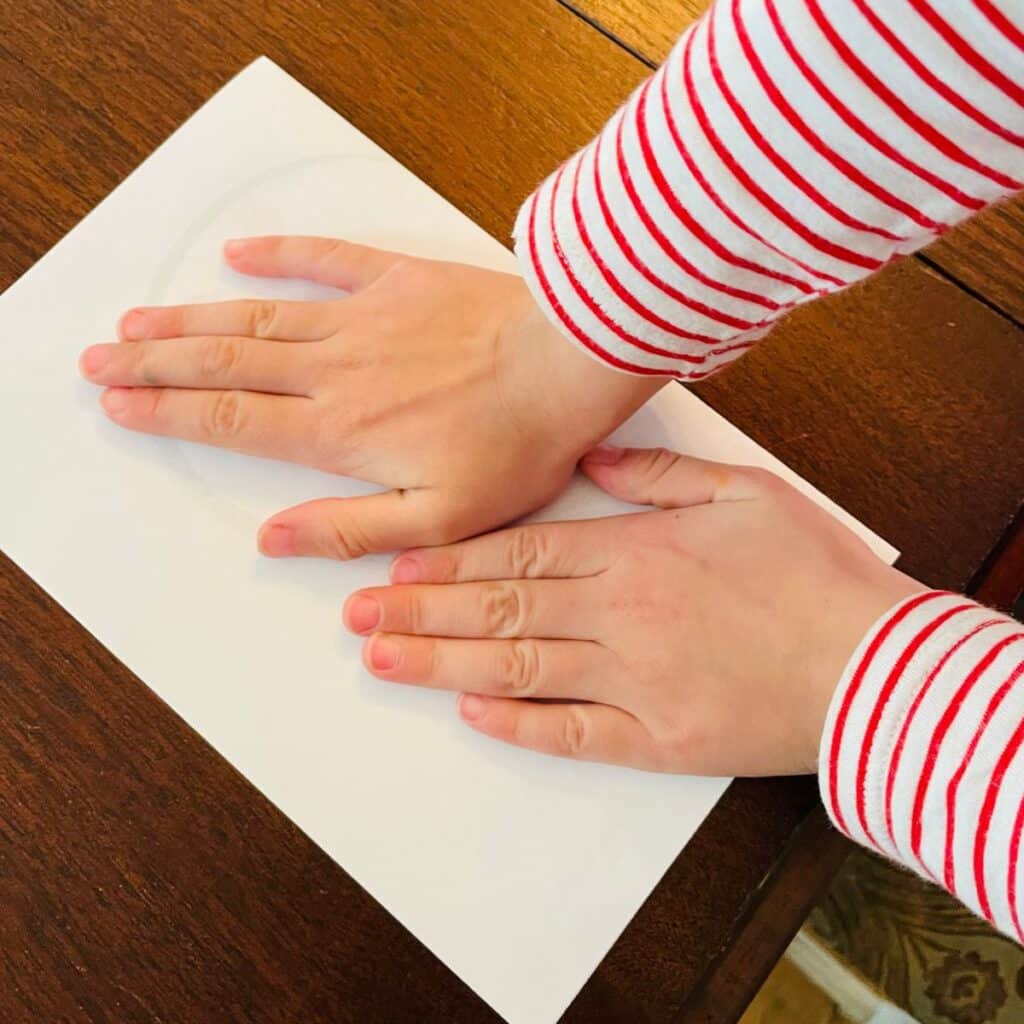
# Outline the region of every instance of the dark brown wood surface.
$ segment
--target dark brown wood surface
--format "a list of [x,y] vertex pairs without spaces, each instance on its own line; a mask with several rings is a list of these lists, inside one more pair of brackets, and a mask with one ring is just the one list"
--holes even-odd
[[[0,1021],[11,1022],[487,1021],[494,1014],[18,569],[0,560]],[[219,86],[261,52],[269,55],[499,238],[506,238],[520,199],[560,160],[590,137],[649,69],[555,0],[502,0],[247,4],[239,0],[187,3],[30,0],[0,7],[0,289],[24,271]],[[704,398],[901,548],[904,568],[931,583],[960,589],[991,577],[1020,504],[1024,464],[1024,358],[1016,325],[917,261],[908,261],[834,300],[803,310],[758,351],[699,390]],[[763,780],[735,784],[628,928],[566,1016],[571,1021],[733,1020],[828,871],[829,857],[807,856],[816,798],[811,780]]]
[[[1024,324],[1024,288],[1021,284],[1024,262],[1024,199],[1019,198],[989,209],[933,244],[916,258],[927,264],[934,266],[1020,324]],[[652,67],[659,65],[687,26],[707,9],[712,0],[563,0],[564,4]]]

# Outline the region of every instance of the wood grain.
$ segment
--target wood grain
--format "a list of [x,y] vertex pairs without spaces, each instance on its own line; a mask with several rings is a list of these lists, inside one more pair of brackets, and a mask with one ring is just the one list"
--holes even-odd
[[[687,1001],[687,1019],[695,1023],[728,1020],[737,1005],[752,1001],[773,967],[765,963],[761,951],[788,942],[792,935],[788,927],[780,929],[780,922],[803,921],[824,893],[827,880],[842,867],[850,852],[850,844],[833,829],[820,804],[806,818],[787,845],[788,871],[784,874],[777,873],[765,881],[751,905],[749,915],[735,941],[720,952]],[[792,1019],[781,1013],[773,1018],[780,1023]],[[804,878],[803,885],[791,883],[793,875]],[[811,1017],[795,1018],[802,1024]]]
[[953,279],[968,288],[1019,324],[1024,324],[1024,197],[1019,196],[986,210],[956,228],[923,250],[920,257],[932,263]]
[[[1019,197],[988,209],[932,244],[922,254],[925,259],[1019,324],[1024,324],[1024,291],[1021,254],[1024,249],[1024,197]],[[566,5],[591,21],[653,67],[661,64],[686,27],[709,7],[711,0],[566,0]]]
[[497,1021],[447,969],[118,662],[23,574],[0,556],[0,862],[0,1019],[7,1024],[84,1021],[107,1024],[395,1021]]
[[[0,1021],[44,1021],[453,1021],[494,1019],[490,1011],[21,572],[0,561],[0,895]],[[0,288],[23,272],[206,98],[254,57],[265,52],[499,238],[506,238],[519,201],[552,167],[591,136],[647,72],[645,66],[551,0],[321,3],[294,0],[258,6],[234,0],[188,3],[29,0],[0,10]],[[935,584],[960,588],[977,575],[1020,507],[1024,460],[1024,375],[1018,330],[949,282],[910,261],[828,303],[801,311],[771,342],[699,391],[709,402],[903,549],[906,569]],[[749,983],[722,987],[709,1020],[734,1021],[752,977],[761,977],[799,923],[797,910],[829,872],[827,858],[807,858],[795,837],[817,804],[812,780],[736,783],[644,906],[567,1014],[567,1020],[683,1020],[733,948]],[[789,894],[754,944],[743,938],[771,890]]]

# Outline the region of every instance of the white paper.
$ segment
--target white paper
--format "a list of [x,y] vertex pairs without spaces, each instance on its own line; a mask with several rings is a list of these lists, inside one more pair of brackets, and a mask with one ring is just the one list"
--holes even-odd
[[[112,338],[117,314],[131,305],[244,296],[315,297],[323,292],[307,286],[242,279],[223,269],[218,252],[225,237],[256,233],[317,233],[506,269],[515,268],[510,253],[269,61],[262,58],[229,84],[0,300],[0,465],[4,477],[0,545],[15,560],[509,1022],[540,1023],[557,1019],[723,791],[728,781],[661,776],[546,758],[489,741],[458,723],[453,695],[386,684],[371,679],[359,665],[359,645],[339,625],[339,606],[352,589],[386,581],[386,558],[348,564],[260,559],[253,542],[262,518],[301,499],[365,492],[360,485],[302,469],[120,431],[101,416],[95,390],[77,378],[76,356],[87,344]],[[691,395],[671,386],[621,430],[617,438],[788,471]],[[605,515],[621,507],[577,480],[546,517]],[[858,527],[887,561],[896,557],[893,548]]]

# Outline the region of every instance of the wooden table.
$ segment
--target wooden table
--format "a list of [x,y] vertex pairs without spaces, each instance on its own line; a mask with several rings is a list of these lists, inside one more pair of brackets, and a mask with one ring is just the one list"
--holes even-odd
[[[0,560],[0,1016],[3,1022],[190,1022],[487,1021],[492,1012],[16,567]],[[657,3],[597,0],[580,12],[550,0],[416,0],[279,3],[25,0],[0,7],[0,289],[11,283],[228,78],[261,52],[270,56],[498,237],[506,240],[518,202],[558,162],[591,137],[659,57],[630,32],[674,32]],[[1019,286],[1004,274],[1021,239],[1019,210],[1011,207],[927,256],[892,267],[865,286],[802,311],[735,369],[699,388],[702,397],[903,550],[903,568],[931,584],[970,590],[995,603],[1009,601],[1024,578],[1024,537],[1020,514],[1024,468],[1024,353]],[[734,1021],[846,850],[822,821],[810,780],[736,782],[615,946],[566,1015],[570,1021]]]

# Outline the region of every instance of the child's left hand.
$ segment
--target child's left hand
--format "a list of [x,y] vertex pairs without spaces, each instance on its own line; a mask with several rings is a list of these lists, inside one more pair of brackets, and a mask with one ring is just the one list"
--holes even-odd
[[456,541],[521,517],[548,503],[565,485],[582,453],[615,429],[667,381],[667,377],[621,374],[568,342],[541,311],[521,277],[460,264],[416,258],[336,239],[275,236],[235,240],[224,249],[230,267],[249,276],[301,278],[338,288],[349,294],[314,302],[248,300],[132,309],[119,321],[119,343],[93,345],[81,355],[80,368],[86,379],[105,388],[100,402],[111,420],[126,429],[167,436],[293,462],[385,486],[382,492],[359,497],[318,499],[276,513],[259,531],[259,546],[266,555],[356,558],[369,553]]
[[543,752],[667,772],[756,775],[813,771],[829,699],[852,652],[869,627],[884,611],[922,586],[879,560],[858,537],[807,498],[767,471],[706,462],[664,451],[597,449],[580,466],[603,489],[625,501],[658,506],[659,511],[588,521],[521,526],[449,546],[408,551],[392,564],[392,586],[357,591],[345,604],[345,624],[365,636],[364,663],[380,679],[464,692],[459,713],[471,726],[490,736]]

